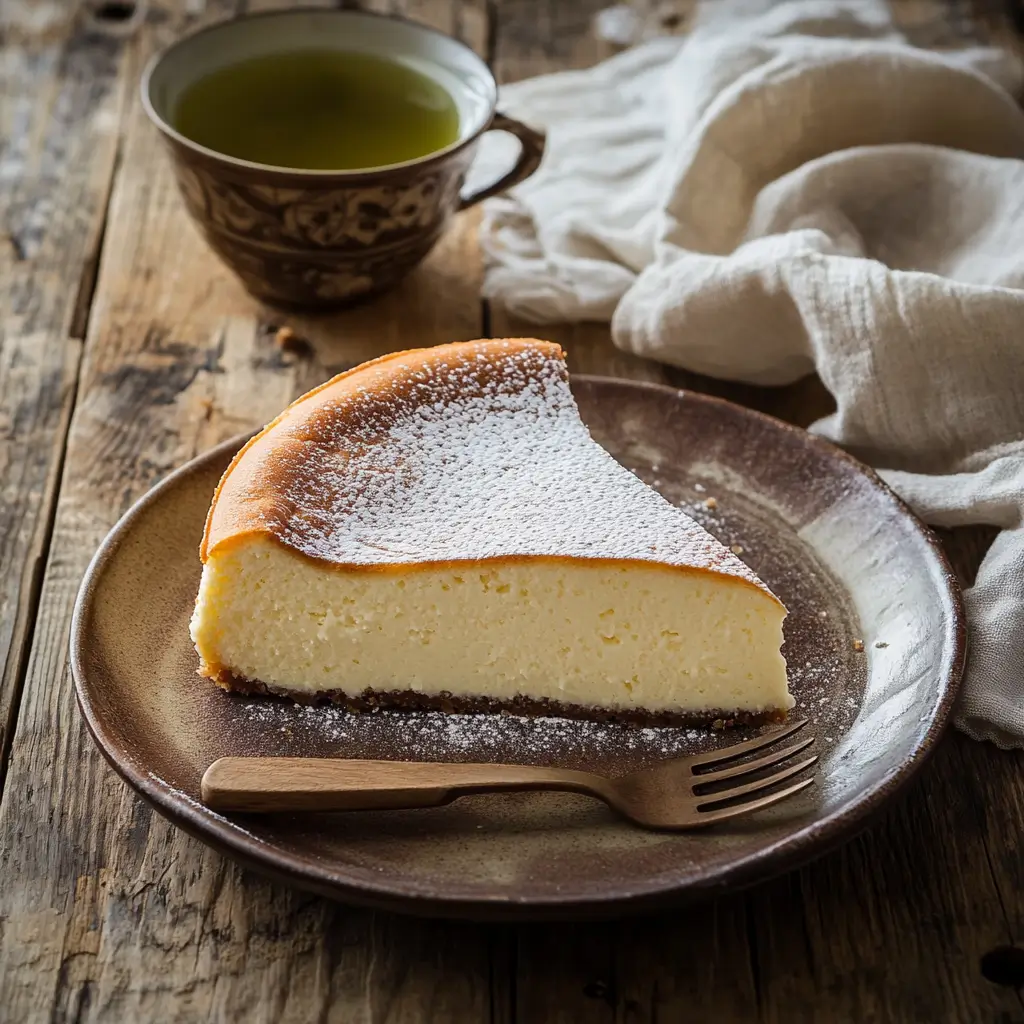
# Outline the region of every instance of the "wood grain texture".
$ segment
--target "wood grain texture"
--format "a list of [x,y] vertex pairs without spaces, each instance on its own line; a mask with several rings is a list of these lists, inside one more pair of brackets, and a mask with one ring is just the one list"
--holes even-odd
[[[768,736],[717,749],[715,761],[746,757],[742,764],[722,766],[703,756],[674,758],[650,768],[619,777],[561,768],[518,764],[342,759],[319,757],[221,757],[208,766],[200,783],[203,803],[220,812],[272,813],[298,810],[372,810],[439,806],[454,799],[460,792],[513,791],[552,791],[581,793],[599,799],[634,822],[654,829],[692,829],[775,804],[813,784],[813,777],[804,773],[798,782],[787,781],[809,769],[819,759],[814,755],[792,760],[815,741],[812,736],[782,748],[779,743],[807,724],[801,720]],[[737,801],[729,807],[704,809],[705,805],[728,799]],[[766,795],[762,791],[786,780],[787,786]],[[702,790],[709,784],[720,784],[712,796]],[[749,775],[772,768],[753,781]],[[748,756],[773,746],[771,753]]]
[[78,4],[40,6],[26,0],[13,0],[0,7],[0,293],[0,680],[0,780],[3,773],[29,647],[80,358],[82,325],[91,299],[96,257],[116,153],[118,117],[124,95],[123,48],[118,41],[89,32],[78,17]]
[[[0,656],[5,656],[0,722],[32,641],[18,726],[0,812],[0,1019],[15,1021],[473,1022],[880,1021],[1022,1022],[1024,1009],[1017,991],[983,980],[978,961],[991,948],[1024,942],[1022,757],[950,736],[911,793],[870,832],[815,865],[754,890],[665,917],[619,924],[495,927],[413,921],[336,906],[244,873],[149,811],[106,767],[75,714],[66,656],[71,604],[87,559],[122,509],[170,469],[228,435],[259,425],[293,396],[333,373],[385,351],[484,334],[479,297],[480,266],[472,216],[463,217],[423,268],[396,293],[356,310],[327,317],[287,316],[254,303],[209,254],[179,207],[165,160],[134,96],[135,82],[146,54],[199,19],[225,16],[246,5],[230,0],[157,0],[112,30],[59,5],[16,0],[0,11],[0,128],[27,144],[0,149],[0,202],[7,236],[0,239],[4,308],[0,354]],[[380,0],[372,6],[403,11],[468,39],[507,79],[593,60],[603,52],[588,29],[601,1],[502,0],[491,16],[485,0]],[[614,350],[605,327],[586,325],[544,332],[567,346],[573,370],[663,380],[720,394],[804,424],[828,410],[828,395],[814,379],[781,390],[743,388],[662,368]],[[957,532],[948,543],[964,574],[976,563],[990,535]],[[51,542],[49,524],[86,324],[85,351]],[[49,552],[33,636],[33,560]],[[291,327],[310,347],[284,352],[274,341],[279,326]],[[93,278],[110,181],[114,184],[94,299]],[[523,330],[491,309],[490,334]],[[1006,38],[1005,20],[985,14],[995,36]],[[995,9],[978,0],[952,10]],[[672,13],[652,3],[651,18]],[[120,169],[112,180],[119,137]]]
[[453,763],[292,757],[223,757],[212,763],[203,775],[201,793],[204,804],[218,811],[260,813],[288,812],[297,809],[320,811],[435,807],[450,801],[459,790],[566,790],[606,796],[612,789],[605,779],[588,773],[527,765]]
[[[285,316],[254,303],[209,253],[179,205],[165,157],[133,91],[141,66],[152,51],[201,18],[224,17],[235,10],[231,0],[199,7],[183,2],[155,3],[122,45],[131,101],[109,130],[123,135],[122,157],[114,185],[67,452],[67,460],[0,822],[0,859],[7,882],[0,892],[0,977],[5,1019],[21,1021],[398,1021],[485,1019],[489,1008],[488,942],[481,929],[405,922],[341,908],[248,876],[150,812],[115,778],[89,740],[75,710],[66,654],[70,614],[78,581],[95,547],[123,509],[170,469],[227,436],[263,424],[291,398],[338,370],[394,348],[481,335],[478,270],[472,219],[461,221],[408,285],[372,306],[322,319]],[[437,22],[459,21],[486,40],[478,9],[444,2],[425,11]],[[308,350],[283,351],[274,340],[283,324],[310,342]]]

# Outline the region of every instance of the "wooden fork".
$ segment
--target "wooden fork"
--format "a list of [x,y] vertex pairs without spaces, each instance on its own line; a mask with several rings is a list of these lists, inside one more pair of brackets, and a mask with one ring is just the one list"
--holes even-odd
[[[614,778],[575,770],[499,764],[394,762],[390,761],[263,757],[224,757],[211,764],[202,778],[201,799],[213,810],[251,813],[390,809],[438,806],[470,793],[507,790],[570,790],[595,796],[637,824],[656,829],[683,830],[699,828],[776,804],[814,784],[811,775],[777,790],[773,787],[800,774],[818,761],[815,755],[779,768],[813,743],[813,735],[753,760],[739,760],[795,734],[807,724],[804,719],[746,742],[702,754],[672,759],[645,770]],[[756,779],[736,785],[735,781],[754,774]]]

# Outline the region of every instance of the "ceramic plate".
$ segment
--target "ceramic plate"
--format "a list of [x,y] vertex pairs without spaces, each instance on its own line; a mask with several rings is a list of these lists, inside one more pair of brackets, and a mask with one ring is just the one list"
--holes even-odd
[[934,538],[871,472],[829,444],[794,428],[722,401],[648,384],[576,377],[573,388],[591,432],[612,454],[740,554],[790,608],[784,634],[797,715],[809,717],[821,758],[818,783],[807,795],[749,818],[692,834],[642,832],[584,796],[540,793],[471,796],[439,809],[233,818],[210,812],[198,800],[204,768],[223,754],[519,762],[619,772],[744,738],[743,729],[724,734],[691,729],[639,728],[551,719],[388,712],[362,715],[227,694],[199,677],[187,627],[200,574],[198,547],[213,487],[244,438],[205,453],[154,488],[123,517],[98,551],[81,586],[72,629],[72,667],[82,712],[99,747],[123,778],[174,823],[247,865],[332,897],[423,914],[488,918],[601,915],[658,906],[753,882],[807,860],[853,832],[918,769],[946,723],[963,664],[964,626],[956,582]]

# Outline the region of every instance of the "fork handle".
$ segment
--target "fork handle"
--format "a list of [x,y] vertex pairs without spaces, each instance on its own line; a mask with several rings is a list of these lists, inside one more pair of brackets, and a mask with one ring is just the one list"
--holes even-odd
[[208,767],[201,782],[202,801],[213,810],[253,813],[388,809],[439,806],[469,792],[504,790],[566,790],[587,793],[605,799],[603,779],[584,772],[540,767],[497,764],[409,762],[307,758],[257,757],[222,757]]

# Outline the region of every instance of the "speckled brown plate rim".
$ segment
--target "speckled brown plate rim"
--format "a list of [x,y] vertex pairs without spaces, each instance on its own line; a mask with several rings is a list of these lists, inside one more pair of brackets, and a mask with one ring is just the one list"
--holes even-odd
[[332,898],[375,908],[428,916],[485,920],[528,920],[609,917],[666,908],[748,886],[800,866],[834,848],[869,825],[871,820],[919,771],[948,724],[966,659],[966,626],[959,584],[937,538],[870,468],[832,444],[780,420],[718,398],[656,384],[578,374],[573,380],[591,385],[637,388],[704,405],[712,416],[721,410],[755,419],[769,429],[787,433],[799,444],[809,445],[861,475],[902,514],[925,541],[938,566],[950,612],[953,649],[949,673],[937,682],[937,698],[929,724],[912,753],[882,780],[833,813],[811,820],[804,828],[730,864],[692,875],[684,880],[655,874],[637,879],[633,888],[577,897],[541,896],[522,900],[485,896],[457,900],[407,884],[402,877],[390,876],[385,880],[349,864],[340,875],[329,867],[279,852],[233,827],[229,820],[208,810],[148,772],[112,736],[92,702],[84,669],[88,639],[84,626],[91,597],[100,577],[137,518],[200,464],[236,451],[250,435],[239,435],[196,457],[161,481],[128,509],[103,541],[85,573],[74,607],[70,639],[70,661],[79,707],[94,740],[115,771],[151,805],[180,828],[247,867],[274,878]]

